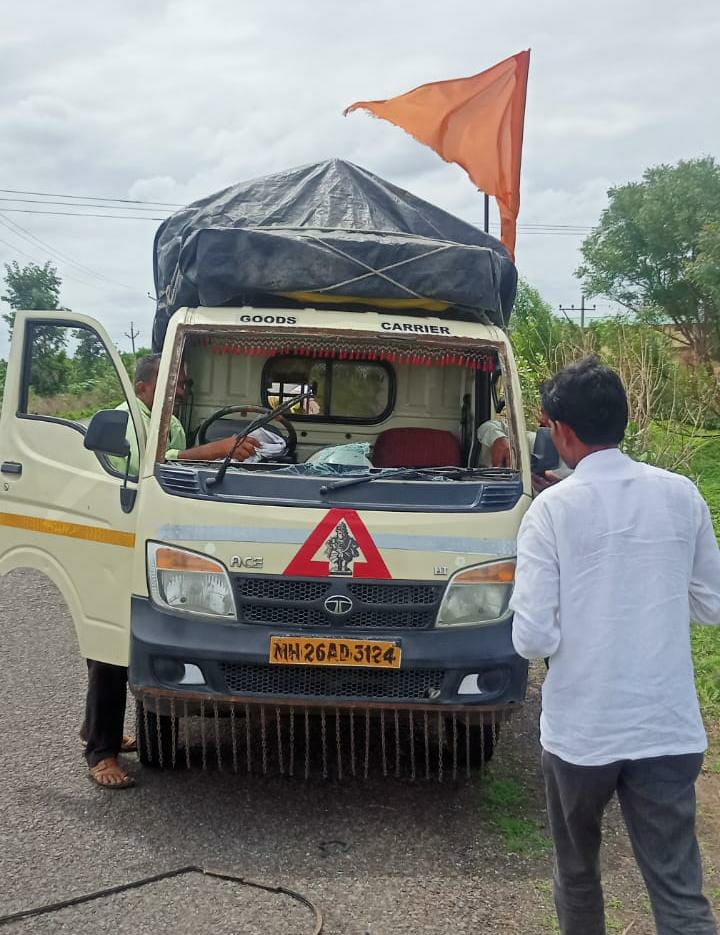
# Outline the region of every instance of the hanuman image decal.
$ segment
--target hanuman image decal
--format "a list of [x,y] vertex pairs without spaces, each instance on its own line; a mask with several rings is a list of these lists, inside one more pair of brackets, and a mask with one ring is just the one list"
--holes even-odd
[[351,534],[345,522],[341,521],[335,529],[333,534],[327,541],[325,547],[325,554],[330,563],[329,574],[339,576],[352,576],[351,564],[360,554],[360,550],[356,541]]

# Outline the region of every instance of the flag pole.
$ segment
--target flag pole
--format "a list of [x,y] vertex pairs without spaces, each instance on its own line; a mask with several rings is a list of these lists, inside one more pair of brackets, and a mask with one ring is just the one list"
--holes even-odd
[[485,193],[484,196],[484,231],[489,234],[489,195]]

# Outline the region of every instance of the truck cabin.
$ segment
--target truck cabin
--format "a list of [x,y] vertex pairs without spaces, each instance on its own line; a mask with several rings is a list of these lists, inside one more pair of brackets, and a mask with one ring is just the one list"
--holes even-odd
[[[402,339],[379,332],[267,329],[242,330],[192,326],[179,326],[165,397],[183,424],[190,447],[246,432],[263,413],[284,405],[286,412],[263,427],[268,443],[257,460],[232,465],[254,473],[280,472],[303,476],[381,473],[390,469],[418,469],[402,479],[419,481],[430,472],[461,483],[482,475],[483,480],[517,480],[521,465],[517,426],[512,404],[512,382],[503,378],[509,368],[507,343],[497,329],[473,326],[485,338],[464,339],[445,335],[450,329],[425,318],[403,324],[428,330]],[[478,441],[478,427],[490,420],[501,420],[509,440],[510,462],[504,469],[491,467],[487,448]],[[157,460],[163,463],[170,409],[169,404],[161,422]]]

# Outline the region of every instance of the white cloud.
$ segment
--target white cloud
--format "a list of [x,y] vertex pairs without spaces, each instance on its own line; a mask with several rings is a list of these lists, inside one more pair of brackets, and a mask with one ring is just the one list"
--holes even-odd
[[[669,0],[610,0],[579,3],[568,0],[514,0],[492,6],[471,0],[357,0],[352,5],[329,0],[172,0],[115,4],[80,0],[60,8],[49,0],[28,0],[7,10],[0,39],[0,177],[7,188],[103,195],[184,203],[239,180],[334,156],[346,157],[472,221],[482,220],[482,200],[462,171],[443,162],[399,130],[358,113],[342,118],[342,108],[354,100],[392,96],[427,81],[474,73],[523,48],[532,47],[524,158],[521,222],[593,225],[604,205],[606,188],[638,177],[646,166],[719,150],[720,17],[716,0],[696,0],[691,11]],[[152,241],[157,222],[8,213],[8,217],[99,276],[86,272],[0,225],[0,263],[29,254],[39,262],[57,258],[66,305],[100,318],[120,343],[132,317],[148,341],[153,306],[144,294],[152,287]],[[578,236],[519,234],[518,265],[554,305],[577,301]],[[5,336],[0,334],[0,357],[6,352]]]

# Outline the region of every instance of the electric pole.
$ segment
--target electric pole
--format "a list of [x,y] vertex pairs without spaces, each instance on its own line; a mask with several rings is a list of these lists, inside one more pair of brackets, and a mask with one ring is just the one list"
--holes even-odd
[[596,311],[596,306],[594,305],[590,307],[585,305],[585,298],[584,294],[581,294],[580,308],[574,306],[566,307],[559,305],[559,311],[565,315],[565,317],[569,320],[567,313],[570,312],[580,312],[580,324],[581,330],[584,330],[585,324],[585,315],[586,311]]
[[129,332],[124,333],[127,338],[131,341],[132,351],[133,355],[135,355],[135,338],[139,336],[139,330],[134,329],[134,324],[131,320]]

